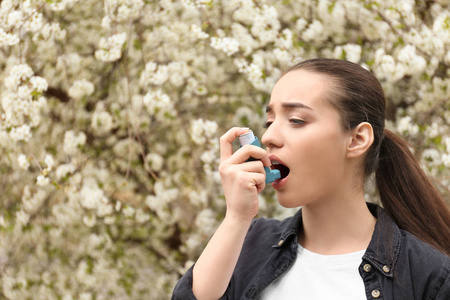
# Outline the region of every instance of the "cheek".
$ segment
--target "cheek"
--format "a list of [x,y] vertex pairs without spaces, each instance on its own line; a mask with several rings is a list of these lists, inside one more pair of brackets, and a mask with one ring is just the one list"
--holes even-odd
[[304,143],[297,145],[298,153],[296,160],[296,164],[302,172],[306,173],[305,175],[312,177],[320,176],[324,179],[329,176],[334,177],[333,173],[341,173],[345,159],[345,144],[342,135],[334,130],[323,131],[323,134],[311,134],[310,138],[305,138]]

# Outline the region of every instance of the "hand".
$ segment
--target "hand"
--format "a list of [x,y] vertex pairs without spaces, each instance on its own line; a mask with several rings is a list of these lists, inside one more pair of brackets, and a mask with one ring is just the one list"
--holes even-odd
[[[234,127],[232,128],[220,138],[220,146],[221,162],[219,168],[227,206],[227,211],[226,216],[242,221],[247,221],[252,219],[256,216],[259,207],[258,198],[258,193],[264,189],[266,175],[264,170],[264,166],[270,166],[271,162],[266,151],[259,147],[251,145],[245,145],[233,154],[232,143],[237,137],[247,132],[250,129]],[[246,162],[251,157],[258,159],[255,161]]]

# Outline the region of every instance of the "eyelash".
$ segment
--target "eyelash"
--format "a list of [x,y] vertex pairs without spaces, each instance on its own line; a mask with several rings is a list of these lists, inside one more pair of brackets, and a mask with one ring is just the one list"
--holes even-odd
[[[301,125],[306,123],[305,121],[298,119],[291,118],[293,119],[289,119],[289,122],[295,125]],[[273,122],[267,122],[262,126],[267,129],[272,123]]]

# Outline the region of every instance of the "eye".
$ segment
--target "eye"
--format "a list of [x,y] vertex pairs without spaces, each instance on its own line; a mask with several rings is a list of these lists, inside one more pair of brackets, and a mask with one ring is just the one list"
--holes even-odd
[[293,118],[289,119],[289,122],[292,124],[297,125],[301,125],[306,123],[306,122],[300,119],[296,119]]
[[263,128],[267,128],[266,129],[273,123],[271,121],[267,121],[263,126]]

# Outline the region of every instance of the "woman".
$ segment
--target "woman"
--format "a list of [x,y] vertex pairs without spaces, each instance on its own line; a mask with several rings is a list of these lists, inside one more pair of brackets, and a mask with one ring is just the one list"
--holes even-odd
[[[268,150],[248,145],[241,148],[233,154],[231,142],[249,129],[232,127],[220,140],[221,156],[220,172],[227,206],[226,216],[196,263],[180,280],[174,289],[173,299],[349,299],[450,299],[450,213],[444,202],[418,165],[405,142],[384,128],[385,101],[382,87],[372,74],[356,64],[341,60],[315,59],[301,62],[289,69],[274,86],[267,110],[267,129],[261,140]],[[283,221],[261,218],[253,220],[258,211],[258,194],[265,186],[264,165],[279,169],[283,177],[273,183],[279,203],[286,207],[302,207],[296,215]],[[373,204],[366,204],[364,197],[364,182],[374,172],[383,209]],[[259,160],[247,162],[249,156]]]

